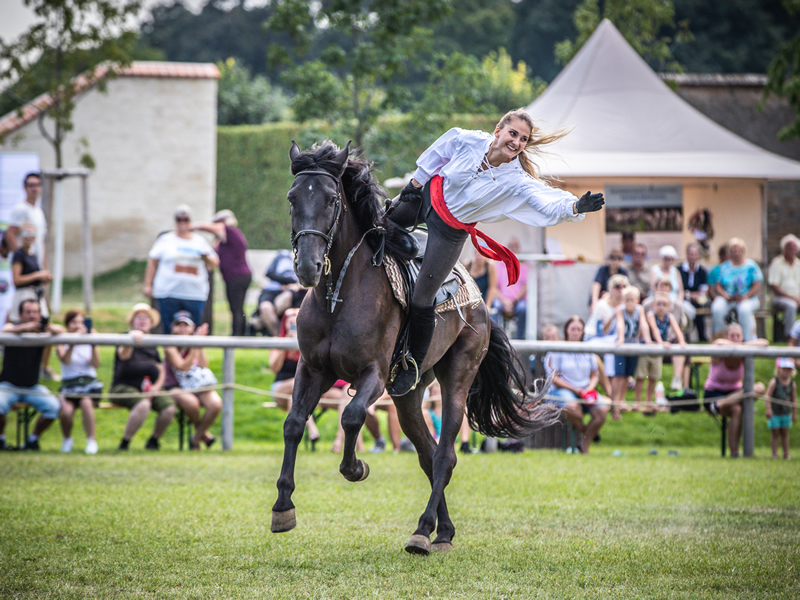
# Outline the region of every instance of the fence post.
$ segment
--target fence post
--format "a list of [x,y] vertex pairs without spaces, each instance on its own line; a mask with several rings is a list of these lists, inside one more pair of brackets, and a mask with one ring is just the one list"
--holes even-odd
[[755,361],[754,357],[748,357],[744,359],[744,367],[743,390],[746,396],[743,402],[742,411],[742,448],[743,456],[748,457],[752,457],[754,453],[754,435],[755,431],[754,404],[755,400],[748,395],[753,393],[755,378]]
[[235,383],[235,350],[231,347],[225,347],[223,354],[223,381],[224,387],[222,391],[222,407],[221,428],[222,444],[223,450],[228,450],[232,449],[233,443],[233,418],[234,408],[233,403],[234,395],[234,391],[231,386]]

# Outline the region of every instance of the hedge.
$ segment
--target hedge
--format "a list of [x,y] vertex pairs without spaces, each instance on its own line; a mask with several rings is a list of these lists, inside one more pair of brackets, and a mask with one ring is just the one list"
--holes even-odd
[[[264,249],[285,248],[289,246],[290,225],[286,194],[292,182],[288,153],[293,139],[305,150],[314,143],[330,137],[342,147],[347,141],[347,131],[333,130],[323,123],[309,123],[301,124],[284,122],[259,125],[227,126],[218,127],[217,150],[217,184],[216,209],[229,208],[236,214],[250,247]],[[375,163],[376,175],[380,181],[403,175],[413,170],[416,157],[439,135],[452,126],[491,131],[497,120],[497,116],[455,116],[446,120],[434,119],[421,123],[403,115],[393,115],[382,118],[367,140],[368,149],[363,156]]]

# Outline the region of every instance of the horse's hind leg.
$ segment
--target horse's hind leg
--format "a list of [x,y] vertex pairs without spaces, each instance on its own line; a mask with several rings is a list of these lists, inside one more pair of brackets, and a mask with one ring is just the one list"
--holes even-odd
[[341,424],[345,434],[342,460],[340,464],[340,473],[349,481],[357,482],[366,479],[369,473],[368,463],[356,458],[355,452],[358,436],[364,424],[368,407],[377,400],[384,390],[384,381],[380,376],[377,368],[365,369],[360,379],[353,384],[356,393],[351,401],[344,409],[341,416]]
[[292,406],[284,424],[284,456],[280,475],[277,484],[278,498],[273,507],[271,530],[274,533],[289,531],[296,526],[296,518],[291,497],[295,488],[294,477],[297,450],[303,435],[306,422],[317,404],[324,390],[330,387],[332,381],[327,382],[322,374],[310,370],[301,359],[296,372]]

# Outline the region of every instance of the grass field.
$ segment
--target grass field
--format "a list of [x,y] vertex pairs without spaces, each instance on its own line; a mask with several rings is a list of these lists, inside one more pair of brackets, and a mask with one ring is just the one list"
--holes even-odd
[[796,598],[800,593],[800,498],[797,463],[764,459],[720,461],[712,448],[683,449],[677,457],[647,455],[645,447],[624,447],[625,456],[575,456],[553,451],[462,456],[448,491],[448,503],[457,531],[454,551],[425,558],[410,555],[402,550],[427,499],[429,488],[412,454],[368,456],[372,474],[364,483],[348,484],[337,472],[338,457],[326,452],[300,451],[297,474],[297,530],[274,536],[268,529],[281,455],[277,445],[243,442],[231,453],[180,454],[176,452],[85,455],[6,453],[0,456],[2,477],[0,598],[683,598],[687,599]]

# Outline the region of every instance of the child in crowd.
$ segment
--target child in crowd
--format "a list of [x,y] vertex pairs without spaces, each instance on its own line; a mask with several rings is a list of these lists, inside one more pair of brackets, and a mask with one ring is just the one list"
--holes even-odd
[[776,362],[776,374],[769,383],[766,394],[765,402],[766,416],[768,420],[768,426],[771,432],[771,449],[773,458],[778,458],[778,441],[780,437],[784,459],[790,459],[788,433],[792,423],[797,422],[797,400],[795,383],[793,379],[795,372],[795,364],[793,358],[778,358]]
[[[670,331],[681,346],[685,346],[686,342],[678,322],[671,310],[671,301],[668,294],[661,292],[657,292],[654,297],[651,310],[646,315],[647,324],[653,342],[661,345],[668,349],[671,345],[668,340]],[[636,406],[646,414],[654,414],[655,410],[653,399],[656,384],[660,379],[662,374],[663,356],[643,356],[639,359],[636,371],[636,384],[635,388]],[[644,379],[648,380],[646,396],[644,407],[641,409],[641,398]]]
[[[640,295],[638,288],[629,285],[622,291],[623,303],[616,309],[616,317],[617,345],[638,343],[641,339],[644,343],[651,343],[644,310],[639,303]],[[617,355],[615,359],[615,371],[612,383],[613,391],[612,418],[619,419],[621,407],[628,408],[625,399],[628,379],[636,374],[637,356],[627,356]]]

